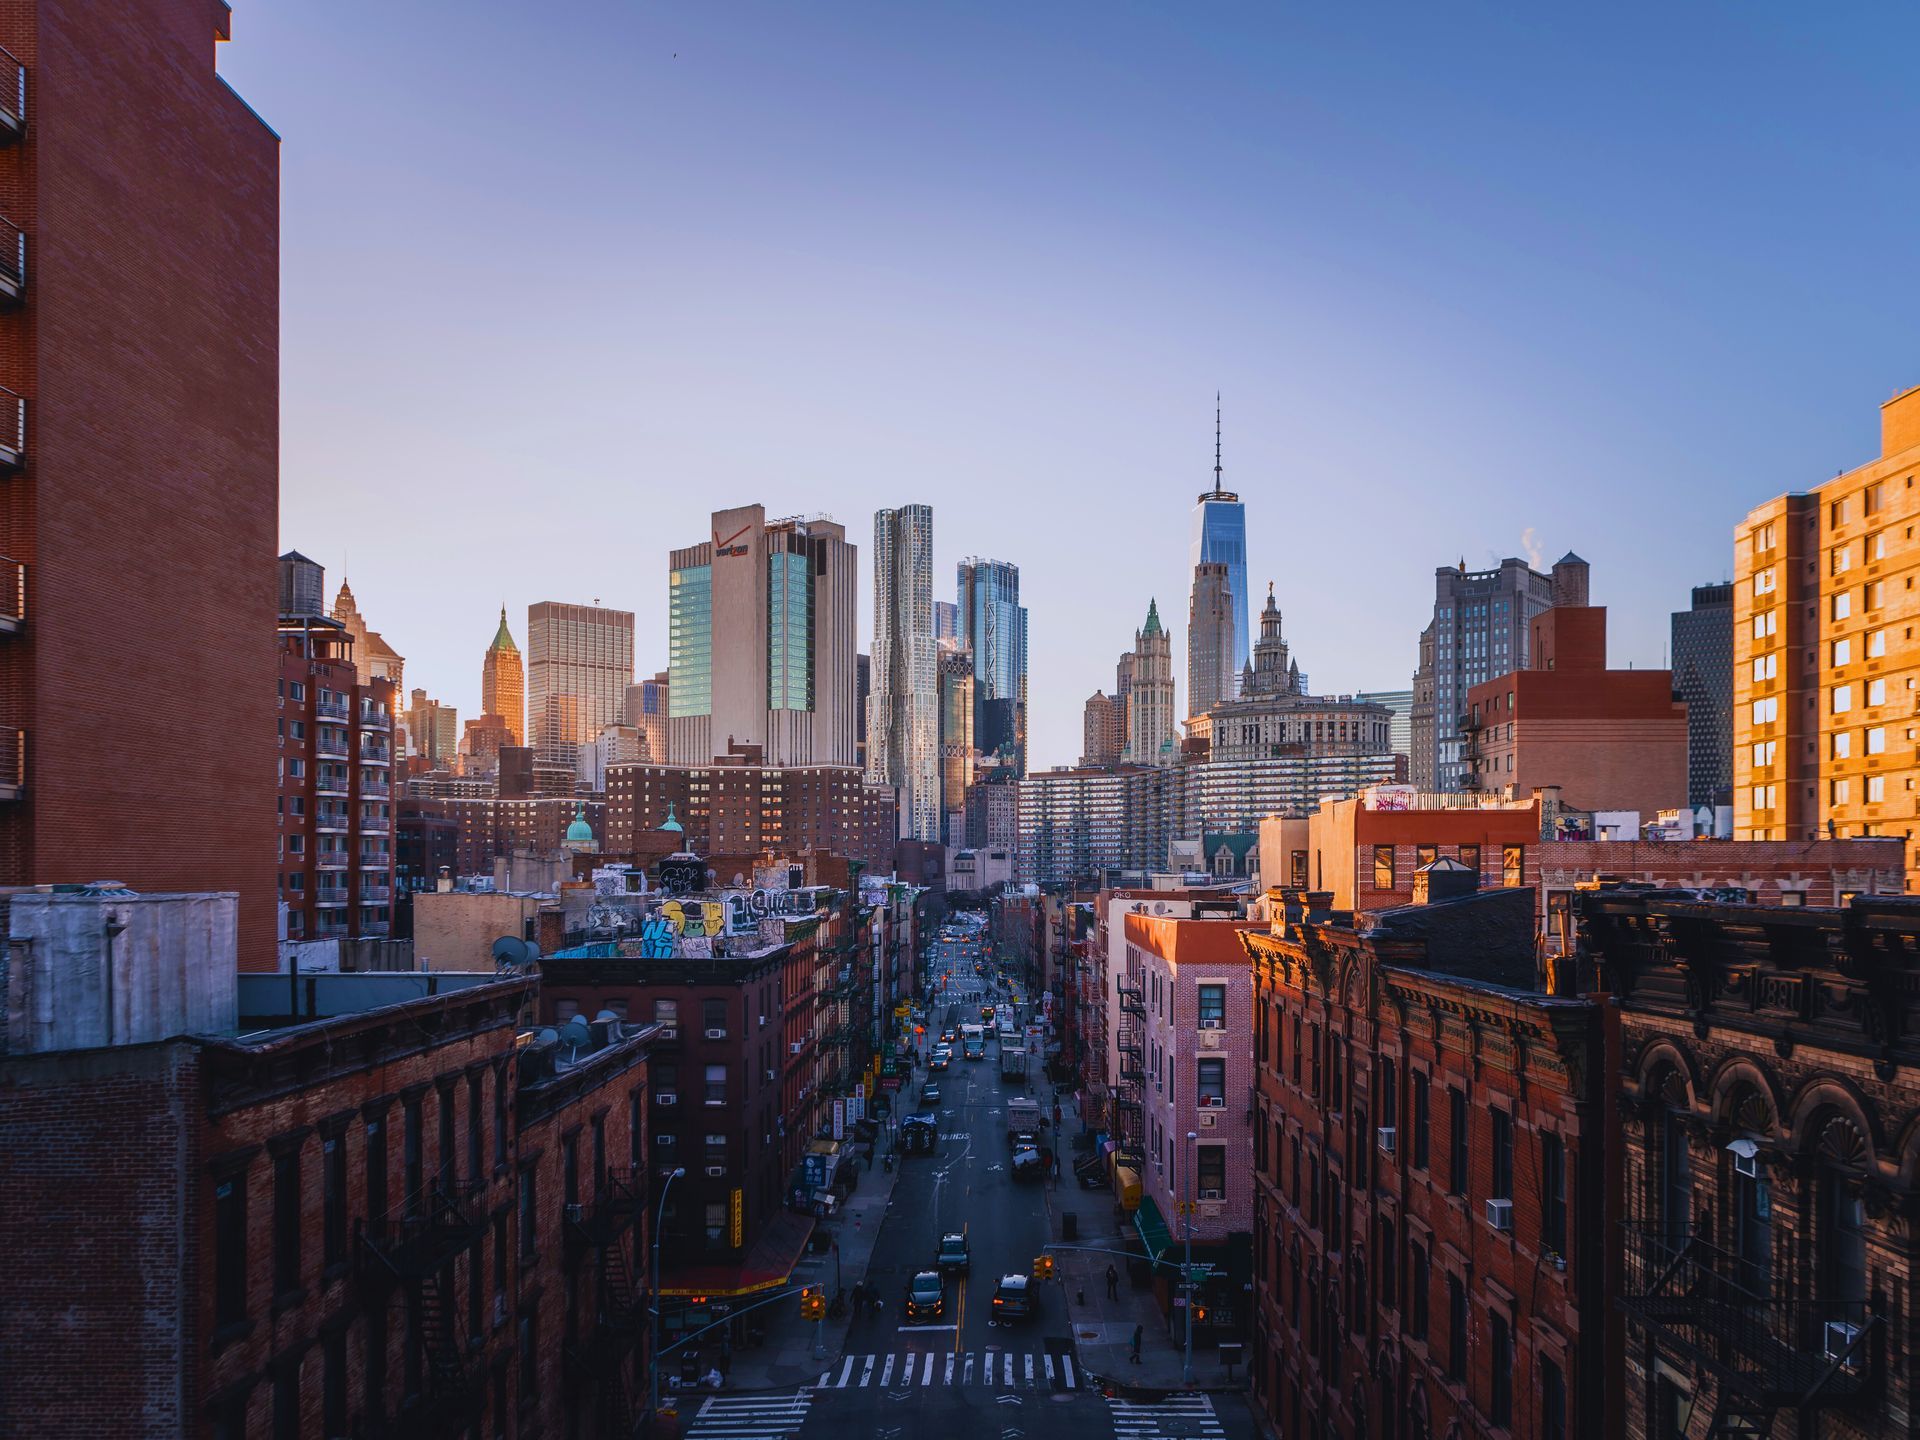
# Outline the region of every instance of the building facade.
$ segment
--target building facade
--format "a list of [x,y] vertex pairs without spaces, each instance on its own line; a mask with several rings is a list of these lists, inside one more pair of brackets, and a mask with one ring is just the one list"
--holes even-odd
[[578,751],[606,726],[621,721],[627,686],[633,681],[633,612],[557,602],[538,602],[529,608],[527,667],[527,724],[536,760],[571,773],[578,761]]
[[[1213,488],[1198,495],[1192,517],[1189,569],[1195,573],[1202,564],[1219,564],[1227,566],[1226,584],[1233,616],[1234,647],[1228,668],[1236,683],[1250,657],[1249,606],[1245,509],[1237,494],[1224,488],[1221,460],[1219,410],[1216,406],[1216,451]],[[1190,713],[1204,713],[1190,706]]]
[[1120,763],[1125,747],[1126,739],[1122,707],[1119,702],[1099,690],[1083,704],[1083,751],[1079,764],[1084,767],[1112,766]]
[[891,787],[897,795],[901,838],[936,841],[940,835],[939,735],[937,654],[932,617],[932,509],[921,504],[875,513],[875,590],[867,774],[876,783]]
[[975,699],[978,682],[971,654],[963,648],[942,650],[938,660],[940,700],[939,715],[939,747],[941,840],[951,846],[965,845],[966,794],[976,771],[975,718],[978,712]]
[[505,607],[503,603],[496,633],[483,657],[481,689],[481,706],[483,715],[500,717],[510,738],[506,743],[518,746],[526,744],[525,705],[525,674],[521,655],[509,629]]
[[1801,840],[1821,835],[1895,834],[1907,841],[1910,877],[1920,856],[1913,833],[1917,782],[1915,704],[1920,685],[1920,643],[1909,633],[1920,604],[1913,587],[1920,545],[1910,533],[1920,508],[1913,480],[1920,467],[1920,387],[1896,396],[1882,405],[1880,457],[1805,492],[1780,496],[1753,510],[1736,532],[1733,609],[1733,725],[1734,835],[1740,839]]
[[1688,707],[1688,804],[1695,809],[1730,804],[1732,781],[1732,666],[1733,584],[1723,582],[1692,587],[1690,609],[1671,614],[1670,651],[1674,696]]
[[1023,776],[1026,768],[1027,722],[1027,609],[1020,604],[1019,567],[1007,562],[974,557],[960,561],[957,568],[957,643],[970,653],[974,662],[976,718],[974,725],[976,748]]
[[1203,716],[1235,695],[1237,675],[1235,656],[1239,638],[1236,632],[1237,600],[1231,588],[1229,566],[1218,562],[1204,562],[1194,568],[1190,601],[1187,654],[1187,719]]
[[1138,765],[1170,765],[1177,757],[1175,721],[1175,688],[1171,656],[1171,638],[1161,625],[1156,602],[1152,601],[1142,629],[1136,633],[1128,691],[1127,718],[1128,726],[1127,763]]
[[1421,792],[1456,790],[1467,771],[1460,721],[1467,711],[1469,691],[1476,685],[1527,666],[1530,649],[1530,623],[1536,614],[1555,605],[1587,606],[1589,594],[1589,566],[1571,552],[1544,574],[1532,570],[1525,561],[1509,557],[1494,570],[1468,572],[1463,564],[1436,569],[1433,617],[1420,637],[1419,665],[1413,680],[1411,783]]
[[1357,692],[1354,699],[1384,706],[1390,712],[1389,741],[1393,753],[1408,758],[1409,764],[1412,752],[1412,731],[1413,693],[1411,689],[1389,691]]
[[411,756],[416,757],[430,769],[451,765],[457,753],[460,736],[457,709],[430,698],[424,689],[416,687],[410,694],[407,710],[407,733]]

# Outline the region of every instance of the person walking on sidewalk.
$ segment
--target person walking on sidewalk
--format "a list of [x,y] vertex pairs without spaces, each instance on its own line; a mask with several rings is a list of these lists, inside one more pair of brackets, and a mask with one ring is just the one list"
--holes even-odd
[[1107,1293],[1110,1300],[1118,1300],[1118,1273],[1116,1267],[1110,1262],[1106,1268],[1105,1276]]
[[1130,1364],[1142,1364],[1141,1349],[1143,1338],[1143,1326],[1137,1323],[1132,1334]]

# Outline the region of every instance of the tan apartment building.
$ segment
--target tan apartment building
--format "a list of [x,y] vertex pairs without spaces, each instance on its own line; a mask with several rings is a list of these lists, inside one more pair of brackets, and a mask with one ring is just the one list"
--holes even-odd
[[1906,839],[1909,878],[1920,856],[1914,842],[1920,798],[1916,743],[1920,741],[1920,594],[1914,587],[1919,568],[1920,386],[1883,404],[1881,456],[1808,492],[1779,496],[1752,511],[1736,532],[1734,645],[1735,839],[1804,840],[1826,836],[1895,835]]

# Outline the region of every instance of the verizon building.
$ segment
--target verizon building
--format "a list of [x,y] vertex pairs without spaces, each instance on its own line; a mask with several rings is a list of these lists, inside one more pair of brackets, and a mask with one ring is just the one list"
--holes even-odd
[[763,505],[751,505],[713,513],[709,540],[671,552],[667,751],[673,765],[705,765],[737,746],[759,746],[767,765],[852,765],[856,763],[856,547],[847,541],[844,527],[825,518],[767,520]]

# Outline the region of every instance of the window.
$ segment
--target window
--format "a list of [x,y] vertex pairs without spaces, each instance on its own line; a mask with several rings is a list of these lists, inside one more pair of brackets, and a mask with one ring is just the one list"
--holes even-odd
[[653,1020],[655,1024],[670,1028],[678,1026],[678,1007],[679,1003],[677,999],[656,999],[653,1003]]
[[536,1258],[538,1238],[537,1217],[537,1174],[531,1165],[521,1169],[519,1180],[519,1217],[520,1255],[523,1261],[531,1261]]
[[1430,864],[1437,858],[1438,852],[1437,846],[1432,844],[1420,844],[1416,848],[1415,864],[1417,868]]
[[1396,1066],[1391,1058],[1381,1057],[1378,1063],[1377,1098],[1377,1124],[1390,1128],[1397,1126],[1397,1103]]
[[578,1163],[578,1136],[570,1134],[562,1138],[562,1203],[567,1207],[579,1204]]
[[216,1325],[223,1326],[244,1322],[247,1316],[246,1278],[246,1176],[241,1172],[215,1184],[214,1196]]
[[1467,1376],[1467,1295],[1460,1276],[1450,1273],[1447,1277],[1449,1330],[1448,1337],[1447,1376],[1451,1381],[1464,1382]]
[[1886,633],[1884,629],[1867,632],[1865,644],[1865,656],[1870,659],[1884,657],[1886,653]]
[[1771,566],[1755,572],[1752,584],[1753,592],[1756,597],[1773,593],[1776,587],[1775,571]]
[[276,1440],[299,1440],[300,1429],[299,1382],[299,1364],[296,1360],[282,1363],[275,1368],[272,1384],[272,1429]]
[[1223,1108],[1225,1104],[1225,1058],[1202,1058],[1197,1063],[1197,1104],[1203,1108]]
[[1543,1134],[1541,1138],[1541,1233],[1543,1246],[1563,1256],[1566,1252],[1565,1157],[1563,1140],[1557,1135]]
[[1752,702],[1752,722],[1757,725],[1773,723],[1777,718],[1778,697],[1766,697]]
[[1200,1029],[1218,1029],[1223,1027],[1226,995],[1226,986],[1216,984],[1201,984],[1196,987],[1198,1004],[1198,1020]]
[[1520,845],[1504,845],[1502,849],[1503,855],[1503,887],[1517,887],[1523,885],[1524,861],[1524,847]]
[[1409,1273],[1410,1291],[1405,1320],[1407,1333],[1415,1340],[1425,1341],[1428,1335],[1429,1321],[1429,1267],[1425,1245],[1415,1242],[1409,1242]]
[[1772,785],[1753,786],[1752,793],[1752,807],[1756,810],[1769,810],[1774,807],[1775,801],[1776,787]]
[[388,1207],[387,1160],[386,1138],[383,1120],[373,1119],[367,1122],[365,1130],[366,1146],[366,1178],[368,1226],[377,1240],[383,1236]]
[[1886,681],[1882,678],[1874,678],[1867,681],[1866,694],[1866,705],[1871,706],[1878,706],[1886,704]]
[[1430,1127],[1429,1104],[1429,1081],[1424,1074],[1416,1072],[1412,1080],[1413,1133],[1411,1140],[1411,1163],[1417,1169],[1425,1170],[1429,1163],[1429,1131]]
[[1842,591],[1832,597],[1831,608],[1831,618],[1836,621],[1848,619],[1851,615],[1851,591]]
[[1866,778],[1865,787],[1865,798],[1868,803],[1879,803],[1885,801],[1885,777],[1880,775],[1873,775]]
[[1463,1090],[1454,1087],[1449,1089],[1450,1115],[1449,1145],[1450,1149],[1449,1191],[1463,1196],[1468,1193],[1469,1136],[1467,1096]]
[[1834,805],[1844,805],[1850,803],[1850,781],[1844,778],[1839,778],[1830,781],[1830,803]]
[[437,1173],[443,1193],[452,1194],[457,1188],[456,1135],[456,1090],[449,1084],[438,1089],[438,1130]]
[[[1831,665],[1838,667],[1851,663],[1851,641],[1848,637],[1834,640],[1831,649]],[[1763,657],[1755,657],[1753,663],[1754,671],[1753,678],[1757,680],[1774,678],[1772,668],[1768,665],[1766,674],[1761,674],[1763,660],[1770,661],[1774,658],[1771,654]]]
[[496,1170],[503,1169],[507,1162],[507,1147],[508,1135],[507,1118],[508,1088],[503,1067],[493,1070],[493,1163]]
[[538,1392],[538,1379],[537,1314],[534,1306],[530,1305],[520,1313],[518,1325],[519,1393],[522,1405],[527,1405]]
[[1830,554],[1830,574],[1842,574],[1851,569],[1851,547],[1847,545],[1834,546]]
[[323,1265],[330,1267],[346,1260],[347,1204],[347,1162],[345,1133],[327,1137],[322,1143],[323,1191]]
[[[1392,1219],[1382,1218],[1378,1225],[1377,1257],[1380,1303],[1389,1306],[1398,1306],[1396,1230]],[[1355,1316],[1364,1315],[1365,1296],[1356,1296]]]
[[1887,531],[1879,531],[1868,537],[1865,543],[1865,557],[1870,562],[1882,560],[1886,557],[1887,549]]
[[1511,1115],[1506,1111],[1494,1108],[1490,1112],[1492,1125],[1491,1186],[1489,1193],[1492,1198],[1511,1198],[1513,1170],[1513,1133]]
[[1867,486],[1863,494],[1863,514],[1869,516],[1879,513],[1884,507],[1884,482],[1877,481]]
[[1481,855],[1481,847],[1476,844],[1464,844],[1458,847],[1458,857],[1463,864],[1476,872],[1480,869]]
[[1564,1377],[1559,1367],[1552,1359],[1543,1357],[1540,1361],[1541,1391],[1539,1434],[1540,1440],[1563,1440],[1566,1434],[1567,1402]]
[[704,1100],[706,1105],[717,1106],[725,1105],[727,1100],[727,1067],[723,1064],[710,1064],[705,1067],[705,1087]]
[[421,1100],[417,1097],[405,1101],[404,1109],[403,1158],[403,1197],[408,1217],[416,1217],[420,1212],[424,1188],[423,1121]]
[[1831,757],[1837,759],[1849,758],[1851,752],[1851,731],[1843,730],[1837,730],[1831,733]]
[[1777,610],[1769,610],[1754,614],[1752,621],[1753,639],[1765,639],[1775,634],[1777,630]]
[[1774,524],[1770,522],[1756,528],[1752,533],[1752,545],[1756,553],[1773,548],[1776,542],[1776,533]]
[[[1777,669],[1777,652],[1770,652],[1765,654],[1754,656],[1751,663],[1752,678],[1754,682],[1770,681],[1776,677]],[[1848,663],[1840,657],[1840,651],[1844,642],[1835,642],[1835,665]]]
[[1845,525],[1849,519],[1847,499],[1843,498],[1830,503],[1830,524],[1836,528]]
[[1513,1353],[1511,1327],[1505,1316],[1496,1311],[1490,1313],[1490,1336],[1492,1349],[1490,1418],[1495,1425],[1503,1427],[1510,1425],[1512,1417],[1512,1375]]
[[1222,1145],[1201,1145],[1197,1147],[1196,1184],[1200,1198],[1224,1198],[1226,1185],[1226,1147]]
[[709,998],[702,1001],[703,1027],[704,1031],[725,1033],[727,1026],[727,1001],[723,998]]
[[1752,763],[1757,768],[1763,768],[1774,764],[1776,753],[1776,742],[1771,740],[1755,743],[1752,748]]
[[1884,602],[1884,583],[1879,581],[1873,581],[1863,587],[1863,599],[1864,609],[1873,610],[1881,608]]
[[470,1180],[477,1182],[481,1175],[484,1154],[483,1089],[483,1073],[475,1072],[468,1077],[468,1093],[469,1128],[467,1136],[467,1164]]
[[1821,1289],[1834,1301],[1857,1305],[1867,1299],[1866,1237],[1861,1189],[1855,1177],[1828,1164],[1819,1171],[1817,1201],[1819,1208],[1818,1255]]
[[1394,890],[1394,847],[1390,845],[1377,845],[1373,847],[1374,888],[1382,890]]
[[1831,713],[1837,715],[1850,712],[1853,707],[1852,687],[1848,685],[1833,686],[1831,692]]
[[348,1434],[347,1375],[347,1333],[345,1327],[336,1327],[325,1332],[323,1338],[323,1432],[330,1436]]

